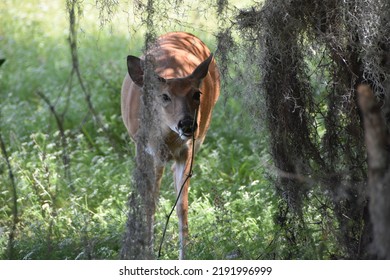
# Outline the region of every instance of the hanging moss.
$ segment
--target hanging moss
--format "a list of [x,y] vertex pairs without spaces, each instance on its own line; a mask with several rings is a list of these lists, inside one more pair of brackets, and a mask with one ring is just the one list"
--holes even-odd
[[[265,102],[260,106],[252,110],[254,117],[263,119],[270,134],[270,150],[279,175],[275,185],[292,214],[293,223],[304,226],[302,215],[304,206],[313,202],[312,197],[318,192],[330,198],[334,216],[338,223],[337,229],[334,233],[343,249],[340,258],[375,258],[376,254],[369,250],[370,243],[372,239],[372,216],[368,216],[367,167],[361,115],[356,102],[355,84],[365,81],[372,85],[378,98],[387,99],[386,92],[389,69],[387,65],[388,43],[389,24],[387,17],[390,5],[385,1],[277,1],[265,1],[264,5],[241,11],[237,19],[248,49],[255,49],[259,52],[248,51],[248,56],[257,62],[258,71],[261,77],[256,92],[250,91],[248,101],[257,102],[260,95]],[[289,229],[283,226],[286,233]]]

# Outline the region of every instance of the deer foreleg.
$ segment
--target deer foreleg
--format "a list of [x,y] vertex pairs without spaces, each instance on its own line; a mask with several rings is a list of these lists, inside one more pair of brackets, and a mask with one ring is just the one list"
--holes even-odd
[[190,171],[189,166],[186,161],[182,162],[176,162],[174,168],[174,172],[176,192],[179,197],[176,207],[176,211],[178,216],[179,230],[180,247],[179,252],[179,259],[185,259],[185,251],[187,243],[188,235],[188,192],[189,182],[190,178],[187,177]]

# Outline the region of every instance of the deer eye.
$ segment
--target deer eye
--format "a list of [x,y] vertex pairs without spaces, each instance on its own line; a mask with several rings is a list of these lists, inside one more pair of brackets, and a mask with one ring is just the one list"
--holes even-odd
[[202,92],[198,91],[194,93],[193,96],[193,100],[198,101],[200,101],[200,97],[201,93]]
[[171,98],[166,94],[162,94],[161,97],[164,103],[165,102],[170,102],[171,100]]

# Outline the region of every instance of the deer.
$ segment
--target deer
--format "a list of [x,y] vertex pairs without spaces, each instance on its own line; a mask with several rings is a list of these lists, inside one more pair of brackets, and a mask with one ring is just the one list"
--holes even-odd
[[[137,144],[137,135],[142,127],[146,125],[140,120],[141,97],[147,82],[144,78],[145,71],[144,67],[146,55],[153,61],[153,70],[156,76],[153,94],[156,101],[156,112],[153,116],[161,133],[160,143],[149,144],[146,151],[153,157],[156,189],[159,190],[166,163],[173,161],[172,169],[177,200],[176,211],[178,217],[179,235],[179,259],[184,259],[188,240],[188,195],[189,191],[192,161],[204,140],[211,121],[212,112],[220,94],[220,74],[214,58],[207,46],[198,38],[191,34],[183,32],[171,32],[157,38],[155,44],[147,50],[141,58],[129,55],[127,59],[127,72],[122,85],[121,98],[121,113],[124,124],[132,140]],[[137,145],[137,153],[141,153],[138,149],[141,145]]]

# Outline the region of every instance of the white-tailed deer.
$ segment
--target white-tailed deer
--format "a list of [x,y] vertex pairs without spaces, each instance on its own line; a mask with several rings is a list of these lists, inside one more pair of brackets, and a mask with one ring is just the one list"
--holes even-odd
[[[153,156],[157,188],[158,190],[164,169],[164,162],[171,159],[175,162],[172,167],[176,192],[178,194],[189,172],[193,144],[196,152],[204,140],[209,127],[213,108],[218,98],[220,89],[219,71],[210,51],[202,41],[193,35],[181,32],[172,32],[158,38],[153,48],[147,50],[146,55],[152,57],[155,72],[158,77],[154,91],[157,107],[157,112],[154,116],[162,135],[159,139],[165,143],[159,143],[147,147],[148,152]],[[142,123],[139,118],[141,97],[143,93],[144,79],[143,59],[128,55],[127,60],[128,71],[122,86],[122,100],[121,105],[123,121],[132,139],[137,143],[137,133],[142,127],[148,125]],[[189,180],[186,180],[176,207],[179,223],[180,250],[179,259],[185,259],[185,249],[188,236],[188,196]],[[161,152],[158,147],[166,147],[167,151]],[[192,138],[196,140],[192,144]],[[161,158],[163,153],[165,158]]]

